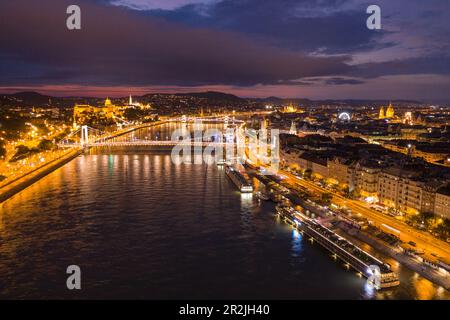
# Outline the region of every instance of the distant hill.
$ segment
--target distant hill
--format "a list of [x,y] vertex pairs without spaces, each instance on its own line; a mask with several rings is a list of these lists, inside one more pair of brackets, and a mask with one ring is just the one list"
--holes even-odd
[[57,97],[46,95],[41,94],[37,92],[31,91],[26,91],[22,92],[18,92],[13,94],[0,94],[0,106],[20,106],[29,107],[33,106],[38,107],[54,106],[59,107],[70,107],[77,103],[92,103],[94,104],[102,99],[86,97]]
[[14,94],[11,95],[11,96],[23,99],[39,99],[44,100],[42,99],[47,99],[52,98],[49,96],[40,94],[40,93],[32,91],[24,91],[22,92],[18,92]]
[[303,98],[281,98],[273,96],[269,96],[271,97],[256,99],[257,100],[264,103],[271,104],[279,105],[288,104],[293,103],[291,104],[307,105],[311,104],[312,100],[307,99]]
[[49,99],[53,99],[52,98],[51,96],[43,95],[37,92],[30,92],[24,91],[26,92],[18,92],[13,94],[5,95],[0,95],[0,102],[5,102],[14,103],[12,102],[20,103],[23,105],[29,106],[38,105],[36,106],[48,104],[49,103]]
[[205,92],[184,93],[175,94],[178,96],[189,96],[199,98],[204,98],[213,100],[228,101],[238,102],[246,100],[232,94],[222,93],[224,92],[211,91],[207,91]]
[[[232,94],[214,91],[207,91],[205,92],[177,93],[173,94],[167,93],[153,93],[140,96],[134,96],[134,99],[141,101],[152,101],[156,96],[158,100],[165,97],[180,97],[190,97],[202,100],[202,105],[216,105],[245,104],[246,102],[255,103],[279,105],[286,105],[291,103],[295,105],[310,106],[325,104],[338,106],[339,105],[356,106],[367,105],[371,106],[386,105],[390,102],[395,105],[421,104],[423,102],[412,100],[384,100],[348,99],[342,99],[312,100],[303,98],[282,98],[274,96],[263,98],[242,98]],[[100,104],[104,98],[84,97],[55,97],[31,91],[25,91],[12,94],[0,94],[0,106],[45,106],[50,105],[60,107],[70,107],[77,103]],[[116,98],[126,101],[128,97]]]

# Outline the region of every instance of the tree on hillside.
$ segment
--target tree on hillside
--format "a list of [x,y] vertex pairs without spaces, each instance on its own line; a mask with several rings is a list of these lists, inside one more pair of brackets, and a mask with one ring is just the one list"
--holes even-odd
[[11,158],[10,162],[14,162],[22,159],[27,157],[31,152],[31,148],[30,150],[27,146],[21,145],[20,145],[16,147],[16,152],[12,158]]
[[330,204],[332,199],[332,194],[330,193],[323,193],[321,197],[321,200],[326,204]]
[[312,170],[310,169],[306,169],[304,172],[303,177],[306,179],[311,179],[312,174]]
[[54,145],[50,140],[43,139],[45,140],[41,140],[38,145],[38,149],[42,151],[46,150],[50,150],[53,149]]
[[5,158],[7,151],[6,153],[6,149],[3,141],[0,141],[0,159],[1,159]]
[[442,221],[435,229],[435,233],[436,231],[442,238],[446,239],[450,237],[450,219],[443,219],[443,223]]

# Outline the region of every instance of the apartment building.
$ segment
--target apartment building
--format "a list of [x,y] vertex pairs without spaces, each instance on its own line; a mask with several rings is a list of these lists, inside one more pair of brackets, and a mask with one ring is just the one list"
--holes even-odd
[[450,185],[446,186],[448,187],[445,187],[438,189],[435,195],[435,200],[434,211],[435,215],[440,216],[440,217],[450,219]]
[[354,161],[340,157],[336,157],[332,159],[329,159],[327,163],[328,171],[328,177],[333,180],[335,180],[335,182],[343,187],[349,187],[349,191],[353,191],[354,187],[354,171],[352,167]]
[[328,178],[328,169],[327,162],[328,162],[327,158],[323,158],[317,157],[308,152],[304,152],[299,158],[299,166],[304,170],[311,170],[313,174],[314,175],[319,178]]
[[361,196],[366,197],[374,197],[378,196],[378,185],[379,175],[381,171],[381,168],[360,162],[358,162],[355,167],[354,171],[355,171],[354,177],[356,189],[360,192]]
[[392,167],[384,170],[380,173],[378,187],[378,194],[379,202],[387,206],[406,213],[416,214],[420,212],[422,207],[422,191],[423,183],[419,181],[414,180],[415,172],[407,171],[396,167]]

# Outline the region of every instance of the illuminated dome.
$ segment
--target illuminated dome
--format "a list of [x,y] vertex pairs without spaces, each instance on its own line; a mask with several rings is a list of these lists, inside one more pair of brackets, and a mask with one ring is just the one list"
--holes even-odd
[[112,104],[111,100],[108,98],[105,100],[105,106],[111,106]]

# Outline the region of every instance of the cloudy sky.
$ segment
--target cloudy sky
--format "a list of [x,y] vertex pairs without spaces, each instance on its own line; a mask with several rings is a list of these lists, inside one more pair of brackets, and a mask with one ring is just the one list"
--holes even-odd
[[[13,92],[21,90],[35,90],[43,93],[59,95],[76,95],[117,96],[155,92],[178,92],[212,90],[224,91],[246,97],[278,96],[283,97],[303,97],[315,99],[336,98],[450,100],[450,0],[387,0],[375,1],[353,0],[72,0],[16,0],[0,2],[0,92]],[[366,28],[366,8],[371,4],[380,5],[382,15],[382,29],[373,31]],[[71,31],[66,28],[66,7],[75,3],[81,7],[81,30]]]

